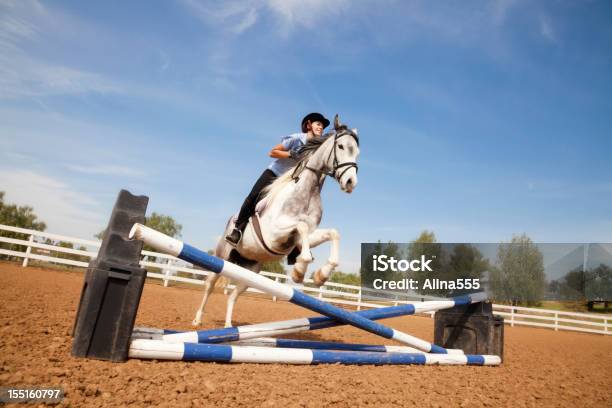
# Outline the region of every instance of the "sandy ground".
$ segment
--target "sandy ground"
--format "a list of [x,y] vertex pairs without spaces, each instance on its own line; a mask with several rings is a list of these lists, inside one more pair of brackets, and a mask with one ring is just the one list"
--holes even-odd
[[[335,365],[305,366],[144,361],[134,360],[118,363],[73,358],[70,354],[71,332],[83,279],[83,274],[0,263],[0,386],[48,385],[64,387],[66,396],[61,406],[123,406],[128,404],[176,407],[205,406],[263,406],[270,407],[301,406],[326,406],[343,407],[366,406],[472,407],[489,406],[560,406],[601,407],[612,406],[612,337],[541,329],[506,326],[505,361],[501,367],[433,366],[345,366]],[[188,329],[201,296],[200,291],[146,284],[137,319],[137,325],[165,328]],[[240,299],[235,309],[236,325],[311,316],[310,312],[284,302],[273,302],[266,298],[246,295]],[[380,344],[379,338],[352,328],[342,327],[306,333],[296,337],[306,339]],[[411,316],[385,320],[386,324],[431,341],[433,336],[433,320],[426,317]],[[205,328],[222,327],[226,297],[218,293],[212,299],[204,324]]]

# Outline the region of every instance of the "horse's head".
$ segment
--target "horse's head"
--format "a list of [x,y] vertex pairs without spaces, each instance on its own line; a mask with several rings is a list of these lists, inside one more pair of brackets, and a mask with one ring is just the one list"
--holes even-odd
[[357,129],[350,129],[348,126],[341,123],[338,115],[336,114],[334,121],[335,134],[329,137],[333,139],[333,146],[330,151],[327,163],[330,173],[338,182],[342,190],[350,194],[356,186],[358,181],[357,174],[358,167],[357,162],[359,154],[359,139],[357,133]]

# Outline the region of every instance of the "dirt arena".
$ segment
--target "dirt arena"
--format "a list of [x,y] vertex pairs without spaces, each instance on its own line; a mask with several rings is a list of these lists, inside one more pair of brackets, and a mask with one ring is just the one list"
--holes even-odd
[[[71,358],[71,332],[83,279],[82,273],[50,270],[0,262],[0,385],[61,386],[66,391],[62,406],[124,406],[128,404],[176,407],[226,406],[305,407],[404,406],[435,407],[527,406],[612,407],[612,337],[538,329],[506,326],[504,363],[501,367],[433,366],[345,366],[335,365],[305,366],[142,361],[130,360],[126,364]],[[199,291],[146,284],[137,319],[137,325],[165,328],[188,329],[201,296]],[[244,296],[236,303],[235,324],[246,324],[314,315],[290,304],[253,296]],[[296,338],[378,344],[379,338],[353,328],[341,327],[295,335]],[[386,324],[431,341],[433,336],[433,320],[426,317],[409,316],[385,320]],[[221,327],[223,323],[225,296],[218,294],[212,298],[205,321],[205,328]]]

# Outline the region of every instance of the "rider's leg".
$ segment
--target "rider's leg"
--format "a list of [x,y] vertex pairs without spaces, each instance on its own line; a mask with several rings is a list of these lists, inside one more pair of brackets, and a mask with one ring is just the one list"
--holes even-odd
[[259,200],[261,191],[275,180],[277,176],[272,170],[266,169],[261,175],[244,201],[235,224],[235,228],[233,230],[225,239],[231,244],[236,245],[240,240],[243,232],[250,218],[255,212],[256,205]]

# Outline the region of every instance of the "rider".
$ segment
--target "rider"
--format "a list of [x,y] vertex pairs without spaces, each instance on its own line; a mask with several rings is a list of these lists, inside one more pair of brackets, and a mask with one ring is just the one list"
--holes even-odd
[[297,158],[299,153],[299,149],[309,140],[315,137],[322,137],[323,131],[330,123],[322,114],[314,112],[309,114],[304,117],[301,123],[302,133],[296,133],[282,138],[281,143],[273,147],[269,154],[269,156],[275,159],[261,175],[244,201],[241,208],[233,230],[225,239],[229,243],[236,246],[242,237],[242,234],[250,218],[255,212],[256,205],[260,198],[260,194],[263,189],[269,185],[278,177],[297,164]]

